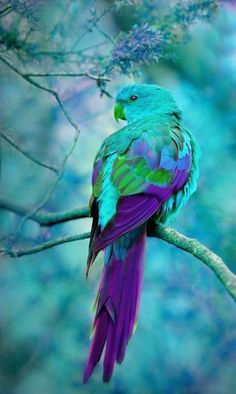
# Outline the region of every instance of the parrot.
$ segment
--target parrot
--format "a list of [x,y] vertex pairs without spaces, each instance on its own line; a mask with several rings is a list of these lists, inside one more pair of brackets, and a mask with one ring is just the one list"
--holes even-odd
[[92,338],[88,357],[84,372],[83,383],[86,384],[104,353],[103,364],[103,382],[110,382],[115,363],[121,364],[124,359],[127,345],[136,328],[140,299],[144,266],[146,241],[149,231],[176,214],[196,189],[199,173],[200,148],[195,138],[189,130],[182,125],[182,113],[169,90],[155,84],[132,84],[123,87],[118,93],[115,100],[114,116],[116,121],[122,120],[126,121],[126,125],[105,139],[95,158],[92,176],[92,195],[90,201],[91,215],[93,219],[89,247],[87,266],[87,273],[100,251],[104,251],[104,264],[95,304],[95,315],[91,331]]

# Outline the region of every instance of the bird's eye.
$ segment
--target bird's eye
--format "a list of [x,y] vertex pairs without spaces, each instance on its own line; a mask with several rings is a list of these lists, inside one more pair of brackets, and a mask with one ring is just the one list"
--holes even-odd
[[138,97],[136,95],[132,95],[130,98],[130,100],[135,101]]

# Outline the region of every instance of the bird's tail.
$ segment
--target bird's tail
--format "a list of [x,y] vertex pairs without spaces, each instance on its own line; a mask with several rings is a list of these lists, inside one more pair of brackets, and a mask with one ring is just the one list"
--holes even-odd
[[92,329],[94,333],[84,374],[84,382],[86,384],[95,367],[100,359],[104,348],[105,348],[103,367],[103,379],[106,383],[110,380],[113,370],[115,361],[120,364],[124,358],[127,344],[133,332],[137,318],[143,273],[143,267],[146,238],[146,224],[142,226],[123,236],[117,239],[105,248],[105,263],[99,288],[96,301],[96,314],[94,320]]

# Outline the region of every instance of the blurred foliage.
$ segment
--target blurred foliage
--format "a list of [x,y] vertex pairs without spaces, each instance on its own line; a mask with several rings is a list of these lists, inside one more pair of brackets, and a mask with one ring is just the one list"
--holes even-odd
[[[146,267],[138,329],[131,341],[123,364],[117,368],[110,385],[103,385],[100,366],[87,386],[81,386],[82,374],[88,349],[92,308],[102,266],[102,255],[94,266],[89,281],[85,281],[85,265],[87,250],[87,240],[60,246],[43,253],[17,259],[1,258],[0,277],[0,394],[67,394],[100,392],[106,394],[230,394],[236,392],[235,367],[236,348],[235,305],[217,279],[204,265],[185,253],[152,238],[148,243]],[[88,72],[110,76],[113,80],[104,88],[114,95],[119,87],[128,82],[141,81],[159,84],[171,89],[183,112],[185,125],[191,129],[200,143],[202,152],[199,188],[172,225],[184,233],[198,239],[224,258],[232,270],[236,272],[235,202],[236,128],[236,69],[236,13],[233,2],[199,1],[93,1],[0,1],[0,55],[4,56],[23,72]],[[108,97],[100,98],[100,90],[90,78],[45,78],[42,83],[58,92],[71,116],[79,122],[81,129],[80,139],[66,166],[64,176],[44,206],[47,211],[57,211],[87,204],[90,193],[90,178],[93,159],[103,139],[118,127],[112,117],[113,101]],[[51,95],[36,88],[0,62],[0,126],[6,127],[14,140],[36,157],[58,168],[75,133]],[[1,138],[1,197],[30,208],[41,202],[57,175],[30,161]],[[49,228],[41,228],[30,219],[15,233],[21,219],[13,213],[1,210],[1,242],[22,246],[30,246],[60,236],[90,230],[90,220],[84,219]]]
[[[178,42],[182,42],[190,25],[199,20],[209,20],[216,12],[220,2],[216,0],[195,0],[181,1],[177,0],[169,2],[161,0],[156,1],[144,0],[92,1],[87,2],[65,1],[55,0],[51,2],[43,0],[13,0],[10,2],[2,0],[2,11],[0,8],[0,18],[2,14],[2,23],[0,31],[1,39],[0,43],[3,51],[10,51],[11,55],[16,55],[19,60],[27,65],[43,66],[49,69],[56,66],[64,67],[69,64],[77,70],[84,70],[109,75],[116,71],[124,73],[131,73],[140,62],[154,61],[171,54],[171,47]],[[131,21],[120,34],[118,18],[123,18],[124,13],[131,16]],[[54,15],[48,24],[48,18],[49,14]],[[88,45],[92,36],[92,45]]]

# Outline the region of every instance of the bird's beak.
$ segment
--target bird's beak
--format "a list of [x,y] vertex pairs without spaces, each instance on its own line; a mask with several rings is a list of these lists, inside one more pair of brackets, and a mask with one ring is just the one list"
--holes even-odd
[[124,108],[121,103],[116,103],[114,110],[114,117],[117,122],[119,122],[119,119],[126,120],[125,114],[124,112]]

